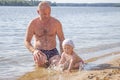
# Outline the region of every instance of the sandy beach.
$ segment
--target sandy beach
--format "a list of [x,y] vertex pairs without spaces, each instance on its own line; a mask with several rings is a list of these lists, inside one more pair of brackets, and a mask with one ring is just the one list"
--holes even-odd
[[95,68],[91,69],[93,70],[88,71],[84,72],[86,71],[81,72],[82,76],[78,79],[75,80],[120,80],[120,56],[117,57],[113,58],[115,59],[109,60],[109,61],[104,63],[104,64],[99,65]]
[[[113,52],[115,53],[110,53],[106,55],[104,55],[97,57],[92,58],[85,61],[87,63],[93,62],[98,60],[98,59],[102,60],[100,61],[104,63],[98,65],[94,67],[91,67],[91,69],[85,69],[81,71],[73,71],[72,73],[58,72],[55,71],[42,68],[39,68],[38,70],[38,68],[31,72],[29,72],[19,78],[18,80],[120,80],[120,52]],[[113,58],[108,58],[112,56],[116,56]],[[103,58],[107,59],[107,61],[103,61],[105,60]]]

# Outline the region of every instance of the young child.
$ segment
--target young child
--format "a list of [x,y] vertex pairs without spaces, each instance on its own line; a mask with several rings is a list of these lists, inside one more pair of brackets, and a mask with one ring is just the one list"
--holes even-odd
[[75,53],[73,49],[74,49],[74,45],[72,40],[68,39],[65,39],[63,42],[62,46],[63,48],[63,53],[61,54],[61,58],[58,64],[60,65],[58,66],[63,65],[63,66],[64,69],[62,69],[68,72],[71,72],[72,69],[79,69],[79,67],[83,64],[84,64],[83,60]]

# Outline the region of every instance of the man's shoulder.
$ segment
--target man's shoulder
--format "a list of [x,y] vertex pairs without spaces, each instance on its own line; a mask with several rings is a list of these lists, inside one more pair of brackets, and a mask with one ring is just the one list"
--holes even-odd
[[51,17],[52,21],[57,22],[55,23],[60,23],[60,21],[54,17]]
[[37,17],[35,18],[34,18],[30,21],[34,23],[35,22],[40,18]]
[[37,22],[39,18],[37,17],[35,18],[33,18],[30,22],[31,24],[32,22],[32,24]]
[[39,18],[36,18],[32,19],[29,23],[29,27],[33,28],[36,24],[38,19]]

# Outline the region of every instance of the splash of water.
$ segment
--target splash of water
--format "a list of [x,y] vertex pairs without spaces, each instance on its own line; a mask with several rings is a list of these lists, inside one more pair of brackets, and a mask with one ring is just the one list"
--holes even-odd
[[64,66],[65,65],[59,64],[61,65],[56,66],[58,65],[51,65],[47,68],[50,70],[53,70],[61,72],[63,72]]

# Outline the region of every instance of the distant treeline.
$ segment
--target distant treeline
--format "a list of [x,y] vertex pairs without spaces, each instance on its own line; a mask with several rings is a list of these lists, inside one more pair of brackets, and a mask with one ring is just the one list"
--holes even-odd
[[56,6],[72,6],[85,7],[120,7],[120,3],[57,3]]
[[32,6],[39,5],[37,4],[41,1],[28,0],[0,0],[0,6]]
[[[120,3],[59,3],[53,2],[53,3],[49,1],[47,2],[49,2],[51,6],[73,6],[86,7],[90,7],[88,6],[93,7],[120,7]],[[37,6],[39,3],[40,2],[42,1],[34,0],[0,0],[0,6]]]

